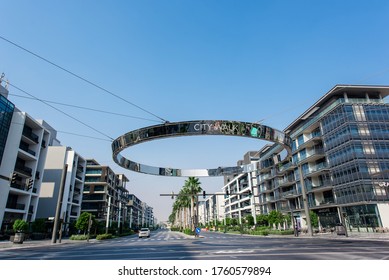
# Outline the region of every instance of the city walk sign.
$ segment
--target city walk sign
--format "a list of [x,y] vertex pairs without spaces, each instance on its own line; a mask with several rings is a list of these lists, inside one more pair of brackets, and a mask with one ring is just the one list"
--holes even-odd
[[165,176],[188,177],[193,176],[197,177],[220,176],[245,173],[255,170],[256,166],[250,164],[227,167],[220,167],[208,169],[185,169],[161,167],[151,166],[136,162],[125,157],[120,153],[126,148],[149,141],[165,138],[187,136],[204,136],[209,135],[230,136],[245,137],[268,141],[279,144],[284,147],[290,157],[291,151],[291,139],[283,132],[267,126],[255,123],[237,121],[217,120],[195,120],[197,121],[167,122],[162,124],[146,127],[131,131],[119,137],[113,141],[112,146],[113,160],[120,166],[129,170],[141,173],[153,175]]

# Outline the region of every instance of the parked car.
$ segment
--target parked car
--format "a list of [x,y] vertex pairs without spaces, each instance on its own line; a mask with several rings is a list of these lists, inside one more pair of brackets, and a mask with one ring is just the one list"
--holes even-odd
[[139,238],[145,237],[149,238],[150,236],[150,232],[149,228],[142,228],[140,229],[138,234]]

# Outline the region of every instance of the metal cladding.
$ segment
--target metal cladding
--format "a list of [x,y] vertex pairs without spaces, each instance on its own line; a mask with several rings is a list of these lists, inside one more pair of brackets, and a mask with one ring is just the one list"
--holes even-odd
[[254,170],[253,164],[244,165],[229,167],[219,167],[212,169],[185,169],[158,167],[146,165],[132,161],[124,157],[120,153],[126,148],[148,141],[164,138],[187,136],[216,135],[246,137],[270,141],[282,145],[287,151],[290,156],[291,152],[291,140],[285,133],[267,126],[256,123],[220,120],[197,120],[199,121],[168,122],[131,131],[119,137],[113,141],[112,146],[113,158],[116,163],[122,167],[136,172],[154,175],[165,176],[188,177],[193,176],[197,177],[220,176],[244,173]]

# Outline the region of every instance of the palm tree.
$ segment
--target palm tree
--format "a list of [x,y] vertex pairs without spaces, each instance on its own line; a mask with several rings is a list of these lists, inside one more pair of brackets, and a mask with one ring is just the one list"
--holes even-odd
[[183,216],[184,221],[183,226],[185,229],[187,226],[187,218],[188,214],[187,211],[190,206],[190,200],[187,194],[185,188],[181,189],[177,198],[177,202],[181,213],[184,212],[182,216]]
[[187,194],[191,197],[191,226],[192,230],[194,230],[198,223],[197,218],[198,220],[197,214],[198,216],[197,210],[195,214],[195,212],[194,205],[196,201],[196,206],[198,203],[198,198],[197,194],[198,194],[203,190],[200,186],[201,183],[200,183],[198,178],[194,177],[189,177],[185,182],[185,184],[183,188]]
[[[189,177],[180,191],[173,205],[172,214],[168,217],[176,223],[178,223],[180,227],[186,227],[188,223],[187,222],[187,217],[188,215],[187,210],[189,209],[190,222],[192,231],[197,225],[197,217],[194,210],[195,200],[197,205],[198,196],[196,195],[201,192],[202,192],[202,188],[200,187],[200,183],[198,178],[193,177]],[[182,223],[182,217],[185,220]]]

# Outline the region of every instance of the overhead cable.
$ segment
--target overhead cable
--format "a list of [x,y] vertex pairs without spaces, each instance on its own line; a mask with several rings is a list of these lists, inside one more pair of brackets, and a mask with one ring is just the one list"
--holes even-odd
[[134,103],[127,100],[120,96],[93,82],[61,66],[29,50],[16,43],[11,41],[0,35],[0,39],[1,39],[7,42],[28,53],[42,60],[63,71],[89,84],[115,97],[141,110],[159,119],[163,122],[168,122],[168,121],[145,109],[139,106]]

